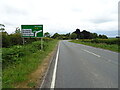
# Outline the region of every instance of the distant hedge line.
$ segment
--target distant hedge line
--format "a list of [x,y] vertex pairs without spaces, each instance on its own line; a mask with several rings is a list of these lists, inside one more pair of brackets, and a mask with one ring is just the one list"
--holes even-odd
[[112,39],[84,39],[79,41],[86,42],[97,43],[101,43],[112,44],[116,44],[120,45],[120,39],[116,38]]
[[[7,48],[8,48],[14,45],[23,45],[23,39],[20,33],[18,33],[10,34],[10,35],[6,32],[2,32],[2,47]],[[42,39],[39,38],[25,38],[24,41],[25,39],[25,44],[29,44],[35,41],[38,41]],[[48,41],[48,39],[46,38],[42,38],[46,41]],[[49,37],[49,39],[50,39],[50,38]]]

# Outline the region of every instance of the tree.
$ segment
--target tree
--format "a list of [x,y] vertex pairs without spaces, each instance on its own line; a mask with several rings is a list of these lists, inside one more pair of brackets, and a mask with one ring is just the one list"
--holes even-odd
[[80,33],[81,35],[80,30],[80,29],[77,28],[75,32],[73,33],[76,33],[78,39],[79,38],[80,40]]
[[60,35],[57,33],[55,33],[52,37],[52,38],[57,39],[58,39]]
[[59,39],[63,40],[65,38],[64,35],[58,35],[60,36],[56,38]]
[[102,35],[103,40],[104,39],[108,39],[109,38],[105,35]]
[[22,38],[20,33],[13,33],[15,34],[10,34],[9,36],[11,44],[14,45],[21,45],[22,43]]
[[84,34],[82,32],[80,35],[80,39],[84,39]]
[[101,35],[100,33],[99,38],[103,39],[107,39],[109,38],[105,35]]
[[98,38],[98,37],[97,33],[92,33],[92,38]]
[[4,24],[0,24],[0,26],[6,27],[5,26]]
[[116,38],[120,38],[120,36],[116,36]]
[[102,35],[100,33],[99,38],[102,38]]
[[92,33],[86,30],[84,30],[81,32],[80,33],[80,29],[77,28],[76,31],[72,32],[74,33],[78,36],[75,38],[82,39],[92,39],[99,38],[106,39],[109,38],[105,35],[99,35],[99,37],[97,33]]
[[4,32],[5,31],[5,27],[4,29],[5,25],[4,24],[0,24],[0,32]]
[[88,31],[84,30],[80,33],[84,36],[81,38],[86,39],[91,39],[92,37],[91,33]]
[[11,45],[10,40],[10,38],[7,32],[1,32],[2,34],[2,47],[9,47]]
[[70,39],[70,33],[68,33],[65,35],[65,39]]
[[15,31],[15,33],[21,33],[20,30],[20,28],[18,26]]
[[75,33],[73,33],[70,35],[71,39],[76,39],[77,38],[77,34]]
[[47,32],[45,33],[44,34],[45,37],[50,37],[50,33]]

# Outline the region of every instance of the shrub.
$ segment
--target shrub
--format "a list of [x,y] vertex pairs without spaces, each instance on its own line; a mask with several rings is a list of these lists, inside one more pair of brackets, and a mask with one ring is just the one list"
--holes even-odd
[[[38,51],[39,50],[41,50],[41,41],[37,41],[33,42],[31,44],[23,45],[16,45],[9,48],[2,48],[2,52],[3,50],[2,55],[2,59],[3,69],[8,66],[13,65],[11,64],[16,64],[22,61],[22,57],[28,55],[29,55]],[[45,51],[49,45],[49,43],[52,39],[47,38],[46,40],[46,38],[44,39],[43,48],[44,46],[43,50]]]

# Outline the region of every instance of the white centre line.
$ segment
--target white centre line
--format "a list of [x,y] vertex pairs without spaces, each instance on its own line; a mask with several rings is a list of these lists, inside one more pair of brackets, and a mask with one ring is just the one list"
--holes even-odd
[[109,62],[111,62],[110,58],[108,61]]
[[87,52],[94,55],[98,57],[102,57],[101,56],[94,53],[87,50],[81,49],[84,50],[86,52]]
[[60,44],[58,44],[58,48],[56,56],[55,64],[53,73],[51,85],[51,88],[55,88],[55,84],[56,76],[57,67],[58,61],[59,49]]

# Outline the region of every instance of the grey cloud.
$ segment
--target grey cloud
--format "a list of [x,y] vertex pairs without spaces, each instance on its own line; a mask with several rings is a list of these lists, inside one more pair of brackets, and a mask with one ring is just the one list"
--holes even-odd
[[4,6],[5,9],[4,10],[5,13],[9,15],[9,14],[20,15],[26,15],[28,13],[26,11],[21,9],[9,6]]
[[15,24],[14,23],[5,21],[4,24],[6,26],[14,26]]
[[99,31],[101,30],[97,31],[96,32],[96,33],[101,34],[107,35],[109,37],[115,36],[113,37],[118,36],[118,30],[105,31]]
[[96,19],[90,19],[90,22],[97,23],[97,24],[109,22],[113,21],[114,20],[110,19],[105,18],[107,19],[103,18],[100,18]]

